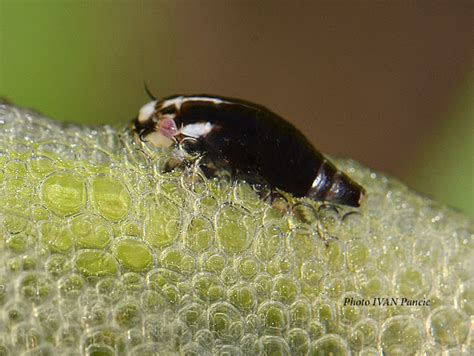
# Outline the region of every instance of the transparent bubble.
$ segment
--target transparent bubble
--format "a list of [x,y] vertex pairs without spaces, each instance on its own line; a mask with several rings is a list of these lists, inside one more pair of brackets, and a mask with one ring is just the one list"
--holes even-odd
[[359,351],[359,355],[362,356],[376,356],[380,355],[380,353],[376,348],[372,347],[368,347],[364,348]]
[[181,224],[181,213],[178,207],[167,199],[160,196],[157,202],[151,202],[151,208],[145,208],[147,212],[147,215],[144,226],[144,233],[146,241],[153,247],[162,248],[173,244],[179,235]]
[[84,308],[82,314],[82,322],[85,327],[94,327],[102,325],[106,322],[108,315],[108,311],[106,307],[100,303],[92,303],[88,305],[84,305]]
[[80,153],[80,158],[92,164],[101,165],[110,164],[111,162],[111,158],[107,152],[103,150],[95,148],[90,149],[88,148],[84,148]]
[[101,277],[109,275],[113,275],[117,273],[118,269],[118,265],[116,260],[111,254],[104,252],[100,250],[94,250],[83,250],[77,253],[75,263],[75,268],[85,276],[90,277],[94,276]]
[[396,284],[396,290],[400,296],[403,296],[407,298],[427,297],[431,289],[431,275],[426,271],[420,267],[415,265],[411,265],[401,269],[397,274],[395,282]]
[[350,343],[353,348],[357,350],[360,350],[371,345],[374,345],[379,332],[377,323],[375,320],[367,318],[359,321],[354,325],[351,331],[350,338]]
[[242,209],[229,205],[225,205],[219,212],[216,218],[216,234],[217,240],[224,251],[231,254],[239,253],[247,249],[250,245],[254,237],[255,231],[254,221],[251,216]]
[[350,355],[350,350],[348,346],[346,341],[338,335],[329,334],[320,338],[312,344],[311,349],[309,354],[312,355]]
[[206,271],[218,273],[222,271],[225,267],[227,263],[226,256],[223,254],[214,251],[210,251],[210,252],[203,254],[201,258],[200,265],[201,263],[201,268]]
[[44,206],[59,216],[67,216],[78,212],[85,206],[86,200],[86,191],[84,182],[73,174],[67,173],[60,173],[49,176],[44,182],[42,188],[42,194]]
[[43,340],[40,332],[37,328],[27,323],[20,323],[13,328],[12,331],[13,346],[18,349],[29,350],[37,348]]
[[4,314],[3,318],[7,326],[10,327],[19,323],[25,320],[28,320],[31,310],[30,304],[28,304],[18,301],[14,300],[7,303],[4,307]]
[[139,303],[134,299],[125,299],[118,304],[115,309],[114,316],[115,320],[120,326],[128,328],[139,325],[141,321],[142,317],[141,309]]
[[161,253],[160,260],[162,266],[175,271],[185,274],[190,274],[195,271],[196,263],[192,254],[185,250],[174,248],[169,248]]
[[346,246],[342,241],[334,239],[327,244],[323,247],[318,250],[318,255],[324,262],[328,269],[335,271],[344,270],[346,267]]
[[63,143],[60,143],[56,141],[46,142],[41,144],[38,148],[38,152],[44,156],[49,157],[53,159],[57,159],[61,161],[74,161],[76,158],[76,154],[74,149],[70,146]]
[[460,311],[451,307],[441,307],[434,310],[429,317],[427,323],[427,327],[434,341],[444,346],[452,346],[464,343],[469,331],[469,321],[466,315]]
[[282,303],[278,302],[269,301],[261,304],[257,310],[257,314],[261,321],[263,327],[266,333],[272,335],[282,335],[288,330],[289,324],[289,313],[286,307]]
[[25,273],[20,279],[18,287],[18,291],[23,298],[28,301],[37,304],[43,303],[49,298],[53,295],[54,291],[53,287],[53,283],[47,276],[33,272]]
[[443,254],[442,246],[437,239],[430,236],[431,237],[417,239],[414,244],[413,248],[413,252],[414,260],[415,261],[424,265],[429,266],[437,265],[441,263],[440,259],[442,258]]
[[290,350],[290,355],[305,355],[308,353],[310,346],[310,337],[308,333],[303,329],[296,328],[289,331],[288,336],[288,343]]
[[460,285],[457,294],[458,302],[461,309],[468,315],[474,315],[474,280],[472,280],[467,282]]
[[258,346],[259,354],[270,355],[283,355],[281,356],[291,355],[291,352],[289,346],[283,338],[276,336],[264,336],[259,339]]
[[314,241],[317,237],[313,234],[315,233],[304,228],[293,230],[288,239],[290,247],[296,258],[300,260],[305,260],[310,258],[316,254],[316,245]]
[[201,346],[206,350],[210,350],[214,347],[215,343],[215,340],[210,330],[205,328],[203,328],[196,332],[194,339],[199,343],[200,347]]
[[307,300],[299,299],[294,302],[290,307],[290,322],[292,328],[300,328],[307,329],[308,326],[312,318],[311,311],[311,305]]
[[91,215],[85,215],[81,214],[73,218],[70,225],[71,232],[73,233],[76,244],[79,248],[92,248],[103,249],[108,245],[112,237],[112,232],[108,224],[104,220],[97,216]]
[[322,261],[314,260],[310,260],[303,263],[301,267],[301,276],[302,286],[303,290],[306,294],[316,296],[321,292],[321,285],[323,278],[327,273],[324,263]]
[[282,231],[278,226],[274,225],[269,225],[262,229],[259,229],[254,243],[258,256],[263,260],[267,261],[272,259],[278,252],[281,248],[285,238],[285,236]]
[[335,321],[337,316],[337,312],[335,306],[331,301],[324,299],[318,299],[320,298],[314,300],[313,305],[313,314],[317,323],[313,324],[317,328],[311,332],[315,332],[315,336],[320,334],[321,331],[326,331],[330,329],[333,325]]
[[293,254],[289,253],[288,254],[284,254],[276,257],[269,262],[266,267],[267,272],[274,276],[281,274],[288,274],[292,272],[296,264],[297,264],[294,259]]
[[425,338],[422,325],[420,321],[414,318],[407,316],[397,316],[387,320],[381,327],[380,346],[385,352],[394,352],[399,349],[401,351],[408,352],[419,349]]
[[347,292],[341,297],[339,305],[340,305],[340,309],[339,313],[341,318],[341,321],[346,324],[355,324],[363,315],[365,311],[364,307],[370,303],[370,300],[362,298],[362,296],[356,293],[352,292]]
[[126,187],[118,179],[114,179],[106,176],[96,176],[91,183],[91,197],[99,214],[109,221],[118,221],[124,218],[128,214],[131,207],[131,201],[130,194]]
[[77,348],[82,332],[81,328],[77,325],[73,325],[63,324],[56,333],[55,339],[56,343],[61,344],[65,347]]
[[237,308],[243,312],[247,313],[253,311],[257,304],[257,293],[255,289],[251,286],[246,283],[241,283],[232,287],[227,293],[229,302]]
[[360,290],[364,296],[379,296],[386,295],[389,290],[389,282],[386,274],[376,268],[370,266],[358,271],[357,272],[356,277],[360,287]]
[[141,294],[145,287],[145,282],[143,277],[142,274],[133,272],[130,272],[123,274],[121,278],[122,285],[124,288],[124,290],[128,295],[137,297]]
[[236,203],[252,211],[257,211],[262,210],[264,206],[261,199],[258,191],[253,187],[247,184],[239,182],[234,189],[234,198]]
[[348,267],[352,270],[356,271],[362,268],[367,265],[367,263],[371,256],[372,252],[370,246],[365,240],[361,239],[356,239],[349,242],[346,247]]
[[297,282],[291,278],[284,276],[279,276],[274,279],[273,288],[272,287],[273,293],[273,298],[286,304],[290,304],[296,300],[298,296],[300,291],[300,287],[298,282]]
[[124,289],[122,285],[116,278],[108,277],[109,278],[104,278],[99,281],[96,285],[97,294],[105,303],[110,304],[114,304],[120,300],[124,292]]
[[200,273],[193,278],[193,286],[194,290],[198,297],[204,301],[215,302],[222,299],[224,291],[222,281],[216,276],[210,273]]
[[337,235],[338,229],[341,222],[341,218],[340,214],[338,210],[335,206],[331,205],[324,204],[319,207],[317,212],[318,224],[318,229],[320,236],[324,239],[329,239]]
[[336,298],[338,297],[345,291],[347,286],[345,282],[346,282],[343,278],[336,276],[326,275],[328,276],[323,277],[321,283],[323,287],[323,291],[324,293],[332,298]]
[[185,242],[187,247],[194,251],[198,252],[203,251],[209,248],[214,239],[214,235],[215,235],[213,226],[212,221],[203,216],[196,216],[191,219],[187,230],[187,234],[185,236]]
[[272,278],[271,276],[267,274],[261,273],[260,275],[256,277],[253,284],[257,293],[258,297],[262,300],[263,300],[269,297],[271,291],[272,285]]
[[140,240],[130,239],[122,239],[115,244],[113,248],[115,258],[124,268],[130,271],[139,272],[145,272],[153,268],[154,264],[154,258],[152,253],[150,249],[144,242]]
[[243,321],[239,312],[237,309],[228,303],[223,302],[214,304],[213,306],[209,308],[208,317],[209,328],[213,335],[219,339],[225,341],[236,341],[240,339],[242,335],[243,325]]
[[60,295],[65,299],[76,299],[80,297],[84,288],[86,283],[84,279],[81,275],[75,274],[67,274],[60,279],[58,283]]
[[244,278],[248,280],[250,280],[254,278],[258,273],[260,268],[260,264],[258,260],[259,259],[257,259],[251,255],[244,255],[244,256],[238,259],[238,270],[240,275]]

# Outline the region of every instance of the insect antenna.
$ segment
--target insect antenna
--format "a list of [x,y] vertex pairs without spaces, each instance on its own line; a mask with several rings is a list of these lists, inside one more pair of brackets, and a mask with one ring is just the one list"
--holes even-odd
[[144,89],[146,93],[149,97],[149,98],[153,100],[157,100],[157,98],[153,95],[151,91],[147,85],[146,81],[144,81]]

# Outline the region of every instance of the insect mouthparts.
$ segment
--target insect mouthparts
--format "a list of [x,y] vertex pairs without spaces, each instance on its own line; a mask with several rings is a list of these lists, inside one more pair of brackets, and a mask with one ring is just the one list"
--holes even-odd
[[158,147],[168,147],[178,143],[187,138],[192,138],[192,150],[199,153],[201,158],[201,168],[207,176],[215,175],[216,162],[224,162],[236,179],[244,178],[250,184],[258,182],[255,177],[259,177],[267,181],[271,188],[286,191],[297,197],[307,197],[314,200],[357,207],[361,204],[365,193],[364,189],[336,167],[311,145],[306,137],[294,126],[281,117],[262,106],[248,101],[223,97],[206,95],[196,95],[190,96],[176,95],[159,101],[154,100],[143,106],[134,122],[133,131],[143,139]]

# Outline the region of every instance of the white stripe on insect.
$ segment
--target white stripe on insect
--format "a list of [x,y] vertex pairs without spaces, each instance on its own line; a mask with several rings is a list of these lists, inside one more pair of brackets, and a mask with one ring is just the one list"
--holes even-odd
[[208,133],[212,131],[213,127],[213,125],[209,122],[204,123],[203,121],[203,123],[199,123],[191,124],[185,126],[180,129],[180,133],[186,136],[197,138],[207,135]]
[[153,115],[157,101],[155,100],[156,101],[152,101],[146,104],[140,109],[138,117],[138,122],[140,123],[144,123]]
[[212,103],[217,105],[225,103],[230,103],[230,102],[223,100],[219,98],[204,96],[178,96],[162,101],[160,107],[165,108],[170,106],[174,106],[179,111],[184,103],[191,102],[201,102]]
[[183,100],[184,97],[182,96],[178,96],[170,99],[165,100],[161,102],[160,103],[160,110],[167,107],[171,106],[175,106],[178,111],[180,110]]
[[197,96],[193,96],[189,97],[186,97],[182,98],[182,102],[209,102],[215,104],[217,104],[230,103],[230,102],[223,100],[219,98],[214,97],[210,97],[202,96],[203,97]]

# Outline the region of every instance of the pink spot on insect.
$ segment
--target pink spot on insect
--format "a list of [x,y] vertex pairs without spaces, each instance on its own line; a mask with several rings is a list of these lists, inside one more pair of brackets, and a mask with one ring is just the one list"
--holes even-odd
[[178,132],[177,126],[172,118],[165,118],[161,120],[160,119],[159,126],[160,132],[165,136],[169,138],[173,138]]

